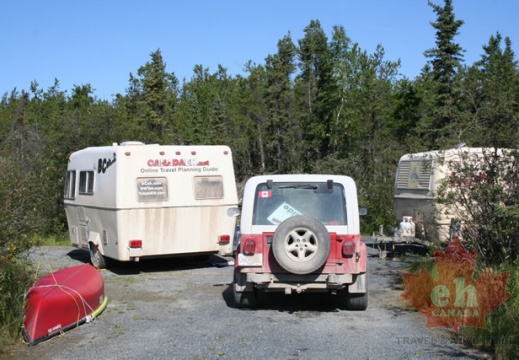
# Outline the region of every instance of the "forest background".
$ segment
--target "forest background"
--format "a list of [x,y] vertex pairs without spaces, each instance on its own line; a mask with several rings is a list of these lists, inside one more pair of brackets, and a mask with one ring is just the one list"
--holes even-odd
[[0,258],[2,266],[0,288],[8,276],[8,264],[15,263],[32,244],[34,237],[57,236],[67,233],[62,197],[68,156],[74,151],[91,146],[98,146],[131,140],[169,144],[226,144],[232,148],[237,179],[241,182],[253,175],[273,173],[335,173],[348,175],[356,179],[361,205],[369,209],[369,215],[361,221],[363,233],[372,233],[379,225],[392,226],[397,222],[393,210],[393,185],[398,158],[407,153],[451,148],[462,142],[470,146],[518,149],[519,129],[519,71],[511,40],[499,33],[489,34],[488,43],[482,45],[481,59],[472,64],[464,64],[463,45],[454,41],[464,22],[456,18],[451,0],[444,0],[443,6],[428,3],[438,18],[432,24],[436,32],[435,47],[425,52],[426,61],[419,76],[411,80],[399,74],[400,63],[386,60],[383,46],[379,45],[373,53],[368,53],[349,39],[343,26],[334,26],[329,36],[316,19],[304,29],[304,37],[295,41],[289,33],[277,42],[277,53],[267,55],[263,64],[249,62],[245,68],[245,75],[231,76],[222,64],[214,74],[202,65],[194,65],[192,79],[180,83],[173,72],[169,72],[159,49],[150,54],[150,60],[130,75],[126,92],[109,101],[97,98],[91,84],[75,85],[69,92],[60,88],[59,79],[49,89],[41,89],[35,80],[27,90],[14,89],[0,99]]
[[[35,80],[27,91],[14,89],[0,99],[0,162],[2,182],[2,217],[13,215],[14,223],[29,227],[23,233],[53,233],[66,231],[62,200],[63,182],[69,154],[82,148],[132,140],[165,144],[227,144],[233,149],[236,175],[240,181],[254,174],[277,173],[337,173],[350,175],[357,181],[362,205],[368,208],[370,215],[363,220],[363,231],[369,233],[380,224],[394,225],[392,198],[395,172],[398,159],[404,154],[452,147],[461,142],[471,146],[490,146],[517,148],[519,126],[518,115],[519,77],[517,63],[509,38],[498,33],[489,35],[488,44],[482,44],[481,60],[467,66],[463,60],[463,47],[454,41],[464,22],[456,19],[451,1],[445,1],[445,6],[430,4],[438,19],[432,25],[436,31],[436,47],[425,52],[426,61],[419,77],[412,79],[399,76],[400,63],[386,60],[382,44],[371,55],[349,39],[343,26],[335,26],[329,38],[318,20],[311,21],[304,31],[305,37],[294,42],[289,33],[277,43],[277,54],[266,55],[264,64],[247,63],[245,76],[230,76],[222,65],[213,74],[201,65],[196,65],[191,80],[180,83],[173,72],[168,72],[160,48],[150,54],[150,60],[130,76],[125,94],[117,94],[112,101],[97,99],[91,84],[76,85],[69,91],[60,89],[59,81],[44,91]],[[12,196],[24,192],[19,202]],[[20,209],[23,218],[12,212]]]

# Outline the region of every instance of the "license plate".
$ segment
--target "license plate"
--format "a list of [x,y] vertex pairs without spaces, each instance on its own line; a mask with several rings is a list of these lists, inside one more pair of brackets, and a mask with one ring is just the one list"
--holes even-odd
[[130,248],[129,255],[131,257],[138,257],[142,256],[142,248]]
[[247,255],[240,253],[238,255],[238,266],[262,266],[262,254]]

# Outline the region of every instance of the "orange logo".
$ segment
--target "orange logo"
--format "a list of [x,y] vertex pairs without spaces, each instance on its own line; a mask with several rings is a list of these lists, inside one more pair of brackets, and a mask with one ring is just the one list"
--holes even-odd
[[426,328],[447,326],[453,328],[457,334],[460,326],[465,326],[485,328],[484,318],[512,295],[505,291],[509,273],[505,272],[494,275],[491,269],[486,268],[475,281],[473,275],[476,262],[476,250],[468,253],[455,235],[445,252],[435,251],[435,256],[438,279],[433,278],[422,266],[419,274],[402,272],[406,291],[400,295],[427,318]]

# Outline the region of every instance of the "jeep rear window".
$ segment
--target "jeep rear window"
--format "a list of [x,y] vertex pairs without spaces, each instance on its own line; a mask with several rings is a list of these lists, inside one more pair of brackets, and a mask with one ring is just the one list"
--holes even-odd
[[293,216],[300,215],[305,215],[314,217],[326,225],[347,225],[344,189],[342,185],[337,183],[333,183],[331,189],[326,182],[310,182],[308,183],[296,182],[294,183],[272,183],[272,187],[268,188],[267,183],[259,184],[256,189],[253,218],[253,225],[276,225]]

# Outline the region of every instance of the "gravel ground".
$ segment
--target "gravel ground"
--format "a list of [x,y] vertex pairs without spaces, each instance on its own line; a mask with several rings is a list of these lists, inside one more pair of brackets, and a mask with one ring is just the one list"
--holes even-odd
[[[145,261],[138,263],[117,264],[111,269],[101,271],[105,284],[105,293],[109,300],[107,308],[96,320],[31,347],[20,343],[3,356],[12,359],[281,359],[411,359],[446,358],[468,359],[491,358],[486,354],[466,347],[447,329],[425,329],[426,319],[399,296],[403,290],[401,271],[412,261],[410,257],[380,259],[377,251],[370,248],[369,265],[369,305],[366,311],[357,312],[338,310],[333,296],[318,294],[306,294],[287,296],[283,294],[267,294],[263,296],[264,306],[255,310],[234,309],[231,298],[232,266],[219,267],[212,265],[215,261],[228,260],[216,257],[201,259],[194,258]],[[68,247],[41,247],[34,250],[31,255],[43,275],[53,270],[88,262],[88,252]]]

